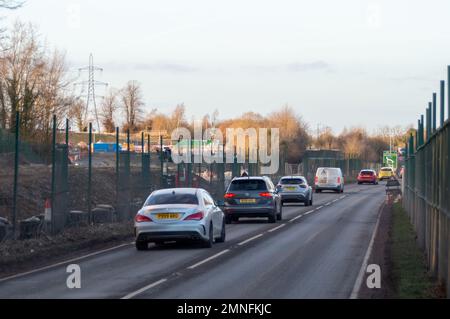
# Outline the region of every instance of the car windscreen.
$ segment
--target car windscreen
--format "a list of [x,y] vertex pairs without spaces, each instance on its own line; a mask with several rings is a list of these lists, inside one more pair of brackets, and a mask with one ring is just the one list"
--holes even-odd
[[267,187],[265,182],[262,180],[251,179],[247,180],[238,180],[232,181],[231,185],[230,186],[229,191],[267,191]]
[[176,204],[180,204],[197,205],[199,204],[197,196],[194,194],[171,193],[165,193],[163,194],[155,194],[149,197],[144,205],[145,206],[157,205]]
[[305,181],[303,179],[299,178],[284,178],[286,179],[282,179],[280,183],[282,185],[298,185],[305,184]]

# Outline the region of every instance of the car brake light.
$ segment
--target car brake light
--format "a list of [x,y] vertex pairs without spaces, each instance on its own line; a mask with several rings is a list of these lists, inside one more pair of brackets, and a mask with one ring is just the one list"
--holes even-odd
[[317,184],[319,179],[317,175],[315,178],[315,183]]
[[237,195],[233,193],[228,193],[224,195],[225,200],[226,199],[230,199],[235,197]]
[[339,176],[337,179],[337,183],[340,184],[341,183],[341,179]]
[[258,196],[263,197],[272,197],[272,194],[268,192],[263,192],[258,194],[260,195]]
[[152,219],[151,218],[144,215],[138,214],[137,216],[136,214],[135,220],[137,223],[146,222],[152,222]]
[[199,212],[192,214],[186,217],[185,220],[196,220],[198,221],[203,219],[204,217],[204,213],[202,212]]

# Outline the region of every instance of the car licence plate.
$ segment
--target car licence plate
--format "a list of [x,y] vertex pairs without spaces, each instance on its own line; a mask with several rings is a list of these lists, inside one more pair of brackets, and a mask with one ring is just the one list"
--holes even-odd
[[294,187],[285,187],[284,189],[288,191],[294,191],[298,188]]
[[240,202],[242,204],[252,204],[256,203],[256,199],[241,199]]
[[161,214],[157,214],[156,216],[158,220],[174,220],[179,219],[180,215],[181,214],[175,213],[159,213]]

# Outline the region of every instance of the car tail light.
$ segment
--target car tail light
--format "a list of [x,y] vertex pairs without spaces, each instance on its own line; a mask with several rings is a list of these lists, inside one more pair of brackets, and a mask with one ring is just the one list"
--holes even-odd
[[152,222],[152,219],[151,218],[144,215],[138,214],[137,216],[136,214],[135,220],[137,223],[146,222]]
[[184,220],[195,220],[199,221],[203,219],[204,217],[204,213],[202,212],[199,212],[192,214],[186,217]]
[[315,184],[317,184],[319,179],[317,175],[315,178]]
[[260,195],[258,196],[263,197],[272,197],[272,194],[268,192],[263,192],[258,194]]
[[340,184],[341,182],[341,177],[338,177],[337,179],[337,183]]
[[226,199],[230,199],[236,197],[236,194],[232,193],[228,193],[224,195],[225,200]]

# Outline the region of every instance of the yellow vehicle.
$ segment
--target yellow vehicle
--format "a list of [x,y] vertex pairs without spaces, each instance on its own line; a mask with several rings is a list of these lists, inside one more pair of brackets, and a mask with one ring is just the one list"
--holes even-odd
[[381,168],[378,174],[378,178],[380,181],[386,179],[390,179],[390,178],[395,176],[395,174],[392,168],[390,167],[385,167]]

